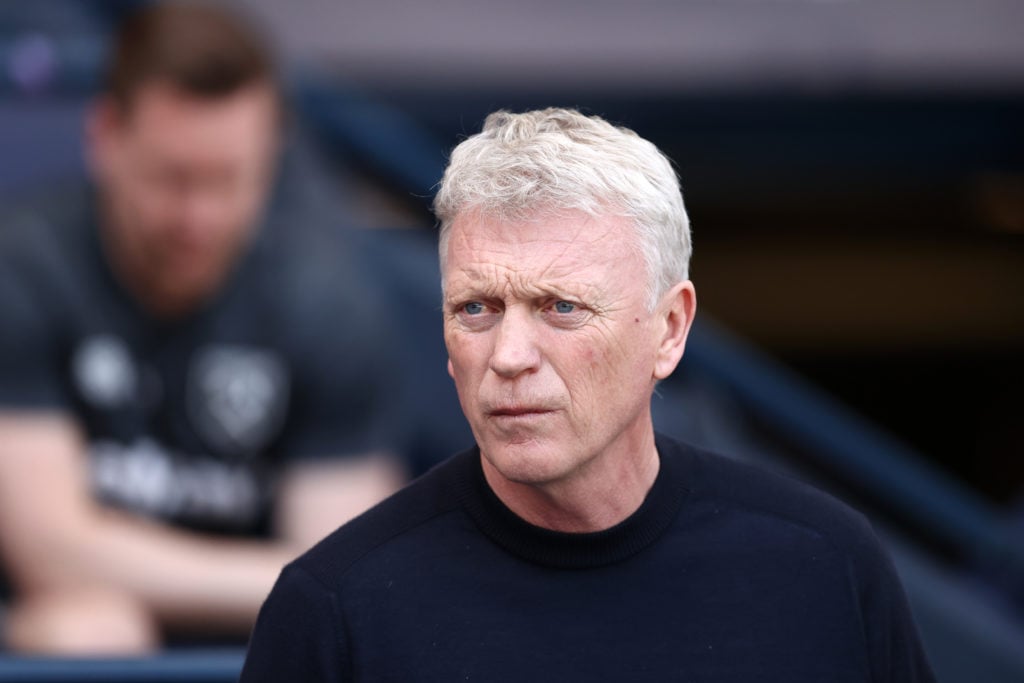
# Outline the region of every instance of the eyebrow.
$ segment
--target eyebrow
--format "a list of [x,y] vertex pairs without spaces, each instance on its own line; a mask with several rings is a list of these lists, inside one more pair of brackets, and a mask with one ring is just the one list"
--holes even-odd
[[513,284],[506,281],[499,284],[492,282],[469,281],[464,284],[449,284],[444,288],[443,299],[444,304],[453,304],[473,300],[477,298],[504,300],[510,290],[514,299],[525,300],[533,300],[551,297],[587,303],[594,303],[597,286],[576,282],[529,282],[525,287],[517,283]]

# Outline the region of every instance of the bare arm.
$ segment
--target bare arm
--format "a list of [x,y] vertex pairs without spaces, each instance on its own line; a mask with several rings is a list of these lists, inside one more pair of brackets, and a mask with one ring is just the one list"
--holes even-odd
[[285,475],[282,483],[276,524],[278,535],[304,548],[308,547],[348,520],[368,509],[398,489],[406,480],[405,470],[392,458],[383,454],[371,454],[357,457],[302,462],[292,465]]
[[70,419],[54,414],[0,413],[0,550],[17,588],[28,591],[96,586],[125,591],[146,605],[162,624],[237,629],[249,627],[282,566],[302,548],[297,544],[225,540],[177,530],[104,508],[91,499],[82,439]]

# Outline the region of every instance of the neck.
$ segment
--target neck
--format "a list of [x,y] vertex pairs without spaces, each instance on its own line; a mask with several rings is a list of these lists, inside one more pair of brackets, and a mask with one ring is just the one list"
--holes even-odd
[[600,531],[617,525],[638,510],[657,477],[660,463],[654,440],[653,428],[648,421],[645,429],[636,430],[635,434],[623,434],[603,452],[593,458],[570,476],[556,481],[539,484],[526,484],[506,479],[485,457],[481,457],[483,471],[488,484],[500,500],[519,517],[534,525],[561,532],[584,533]]

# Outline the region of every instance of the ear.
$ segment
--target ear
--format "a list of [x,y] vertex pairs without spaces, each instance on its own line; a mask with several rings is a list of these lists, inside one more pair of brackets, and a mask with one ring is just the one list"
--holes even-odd
[[679,283],[666,293],[657,309],[657,314],[663,321],[663,333],[657,352],[654,369],[654,378],[659,381],[667,378],[674,371],[683,355],[685,345],[696,311],[696,296],[694,286],[690,280]]
[[100,178],[110,173],[115,151],[117,136],[124,124],[124,115],[110,97],[101,97],[90,104],[85,117],[83,149],[87,166],[93,175]]
[[447,370],[450,377],[454,380],[455,377],[453,365],[451,360],[449,357],[447,364]]

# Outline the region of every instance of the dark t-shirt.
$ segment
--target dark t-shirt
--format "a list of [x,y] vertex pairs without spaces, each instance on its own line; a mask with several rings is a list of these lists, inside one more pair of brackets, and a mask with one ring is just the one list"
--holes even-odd
[[388,446],[397,431],[387,412],[397,389],[389,351],[391,339],[356,255],[338,232],[309,229],[278,216],[261,229],[217,296],[183,319],[163,320],[150,316],[118,282],[106,263],[90,198],[75,195],[0,227],[0,410],[56,411],[75,417],[88,442],[92,482],[97,496],[107,503],[187,528],[229,534],[266,534],[274,496],[274,474],[284,462],[300,458],[353,455]]
[[617,526],[594,534],[557,533],[528,524],[506,508],[485,483],[478,449],[455,456],[371,511],[349,523],[285,569],[263,607],[249,647],[242,681],[488,681],[621,681],[747,683],[754,681],[911,683],[934,681],[894,569],[863,517],[820,492],[659,436],[656,441],[662,467],[641,508]]

